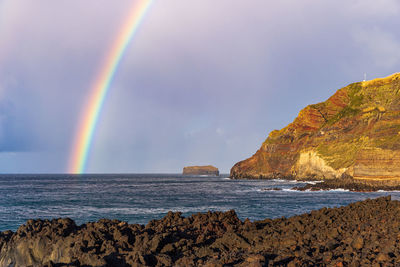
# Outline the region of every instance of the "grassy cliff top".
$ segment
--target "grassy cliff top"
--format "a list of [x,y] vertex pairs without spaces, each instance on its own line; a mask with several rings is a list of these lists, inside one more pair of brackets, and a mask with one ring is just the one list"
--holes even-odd
[[387,77],[366,81],[354,83],[340,89],[326,101],[308,106],[302,110],[294,121],[283,129],[272,131],[264,143],[264,146],[275,144],[295,144],[300,151],[312,150],[317,151],[320,156],[325,159],[330,166],[336,169],[352,166],[360,150],[370,148],[400,150],[400,73],[396,73]]

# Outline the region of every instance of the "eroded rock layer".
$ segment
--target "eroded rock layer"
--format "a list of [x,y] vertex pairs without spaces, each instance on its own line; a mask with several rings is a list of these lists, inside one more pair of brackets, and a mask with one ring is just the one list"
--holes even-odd
[[277,178],[310,179],[330,179],[344,177],[352,177],[362,180],[400,182],[400,74],[394,74],[389,77],[351,84],[337,91],[334,95],[324,102],[308,106],[302,110],[294,121],[283,129],[272,131],[259,150],[251,157],[234,165],[231,171],[231,178]]
[[289,218],[270,219],[254,222],[239,220],[234,211],[198,214],[185,218],[179,213],[170,213],[161,220],[155,220],[146,225],[132,225],[114,220],[103,220],[78,226],[71,219],[39,220],[30,220],[14,233],[10,231],[0,233],[0,266],[59,266],[217,266],[399,266],[400,262],[400,203],[386,197],[358,202],[343,207],[330,209],[326,208],[306,214]]

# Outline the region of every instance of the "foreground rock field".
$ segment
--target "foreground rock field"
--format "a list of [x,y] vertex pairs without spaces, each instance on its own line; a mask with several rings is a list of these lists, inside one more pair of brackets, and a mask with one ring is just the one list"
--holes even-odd
[[306,214],[289,218],[269,219],[253,222],[239,220],[234,211],[197,214],[187,218],[182,217],[180,213],[170,213],[162,219],[149,222],[146,226],[129,224],[114,220],[103,220],[78,226],[71,219],[39,220],[30,220],[14,233],[10,231],[0,233],[0,266],[189,266],[400,266],[400,202],[392,201],[390,197],[381,198],[354,203],[344,207],[330,209],[326,208]]

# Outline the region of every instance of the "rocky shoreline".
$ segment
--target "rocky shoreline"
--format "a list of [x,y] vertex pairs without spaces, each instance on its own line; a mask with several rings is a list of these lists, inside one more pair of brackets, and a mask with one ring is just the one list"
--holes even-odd
[[185,218],[179,213],[170,212],[163,219],[150,221],[147,225],[135,225],[115,220],[103,220],[78,226],[71,219],[37,220],[29,220],[15,232],[8,231],[0,233],[0,266],[180,266],[393,266],[400,263],[400,202],[391,200],[390,196],[353,203],[345,207],[333,208],[326,208],[290,218],[268,219],[253,222],[239,220],[234,211],[197,214]]
[[358,181],[354,179],[350,178],[346,178],[342,179],[330,179],[326,180],[316,183],[310,183],[303,186],[291,188],[294,190],[303,191],[320,191],[340,189],[348,190],[354,192],[365,192],[388,191],[400,191],[400,185],[390,185],[389,183],[371,182],[366,182]]

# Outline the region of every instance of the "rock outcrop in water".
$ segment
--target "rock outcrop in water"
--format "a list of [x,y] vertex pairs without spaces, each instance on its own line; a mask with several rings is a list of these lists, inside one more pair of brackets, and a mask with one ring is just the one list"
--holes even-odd
[[198,214],[185,218],[179,213],[170,213],[161,220],[154,220],[145,225],[132,225],[115,220],[103,220],[78,226],[71,219],[37,220],[29,220],[14,233],[10,231],[0,233],[0,266],[179,266],[337,266],[398,266],[400,262],[400,202],[392,201],[390,197],[353,203],[345,207],[330,209],[326,208],[306,214],[289,218],[269,219],[253,222],[239,220],[234,211]]
[[369,182],[361,181],[350,178],[344,178],[340,179],[329,179],[322,182],[314,183],[309,183],[303,186],[293,187],[292,190],[305,191],[323,191],[335,189],[343,189],[354,192],[366,192],[389,191],[400,191],[400,185],[398,184],[394,185],[389,183],[386,181],[374,181],[373,183]]
[[397,185],[400,181],[400,74],[394,74],[385,78],[351,84],[337,91],[334,95],[324,102],[308,106],[302,110],[294,121],[283,129],[272,131],[259,150],[250,158],[237,163],[231,170],[231,178],[262,178],[311,179],[332,179],[344,177],[351,177],[358,181],[370,182],[383,181]]
[[209,166],[192,166],[184,167],[183,171],[183,175],[202,175],[215,176],[219,176],[219,169],[211,165],[207,165]]

